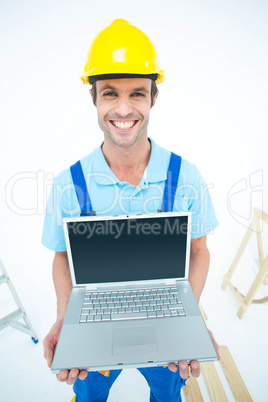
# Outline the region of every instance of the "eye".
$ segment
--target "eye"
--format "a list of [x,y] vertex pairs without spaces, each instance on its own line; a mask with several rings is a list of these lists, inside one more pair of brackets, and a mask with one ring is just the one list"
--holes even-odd
[[107,92],[102,95],[104,96],[116,96],[116,93],[111,91],[109,92]]
[[144,94],[139,92],[136,92],[132,94],[132,96],[137,97],[144,97],[145,95]]

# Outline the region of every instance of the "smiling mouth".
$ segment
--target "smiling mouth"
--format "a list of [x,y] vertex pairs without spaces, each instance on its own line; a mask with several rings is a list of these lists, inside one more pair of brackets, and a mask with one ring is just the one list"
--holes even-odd
[[110,123],[115,127],[120,130],[129,130],[135,126],[138,121],[138,120],[125,121],[109,120]]

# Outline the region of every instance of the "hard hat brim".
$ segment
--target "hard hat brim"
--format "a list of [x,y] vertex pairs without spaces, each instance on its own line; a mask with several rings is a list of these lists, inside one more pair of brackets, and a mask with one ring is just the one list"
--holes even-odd
[[122,74],[119,73],[115,74],[111,74],[99,75],[89,76],[88,78],[88,82],[92,85],[95,81],[100,80],[116,79],[129,78],[146,78],[156,81],[157,77],[157,74],[133,74],[126,73]]
[[147,78],[152,80],[155,81],[156,85],[157,85],[163,82],[166,78],[163,70],[160,70],[159,73],[148,74],[144,74],[118,73],[106,74],[92,75],[84,74],[80,77],[83,83],[92,86],[95,81],[99,80],[117,79],[128,78]]

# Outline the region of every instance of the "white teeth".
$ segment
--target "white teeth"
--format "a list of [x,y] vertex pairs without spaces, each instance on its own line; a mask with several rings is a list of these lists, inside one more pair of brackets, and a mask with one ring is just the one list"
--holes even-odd
[[128,129],[134,126],[135,122],[136,121],[128,122],[123,122],[113,121],[113,125],[120,129]]

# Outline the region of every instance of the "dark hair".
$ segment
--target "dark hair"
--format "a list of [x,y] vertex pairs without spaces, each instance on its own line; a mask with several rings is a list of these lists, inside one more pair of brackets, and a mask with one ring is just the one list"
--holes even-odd
[[[153,106],[153,104],[155,96],[158,91],[158,89],[154,80],[152,80],[151,93],[151,106]],[[96,105],[97,94],[96,87],[96,80],[92,85],[92,89],[91,87],[92,92],[92,96],[94,105]]]

